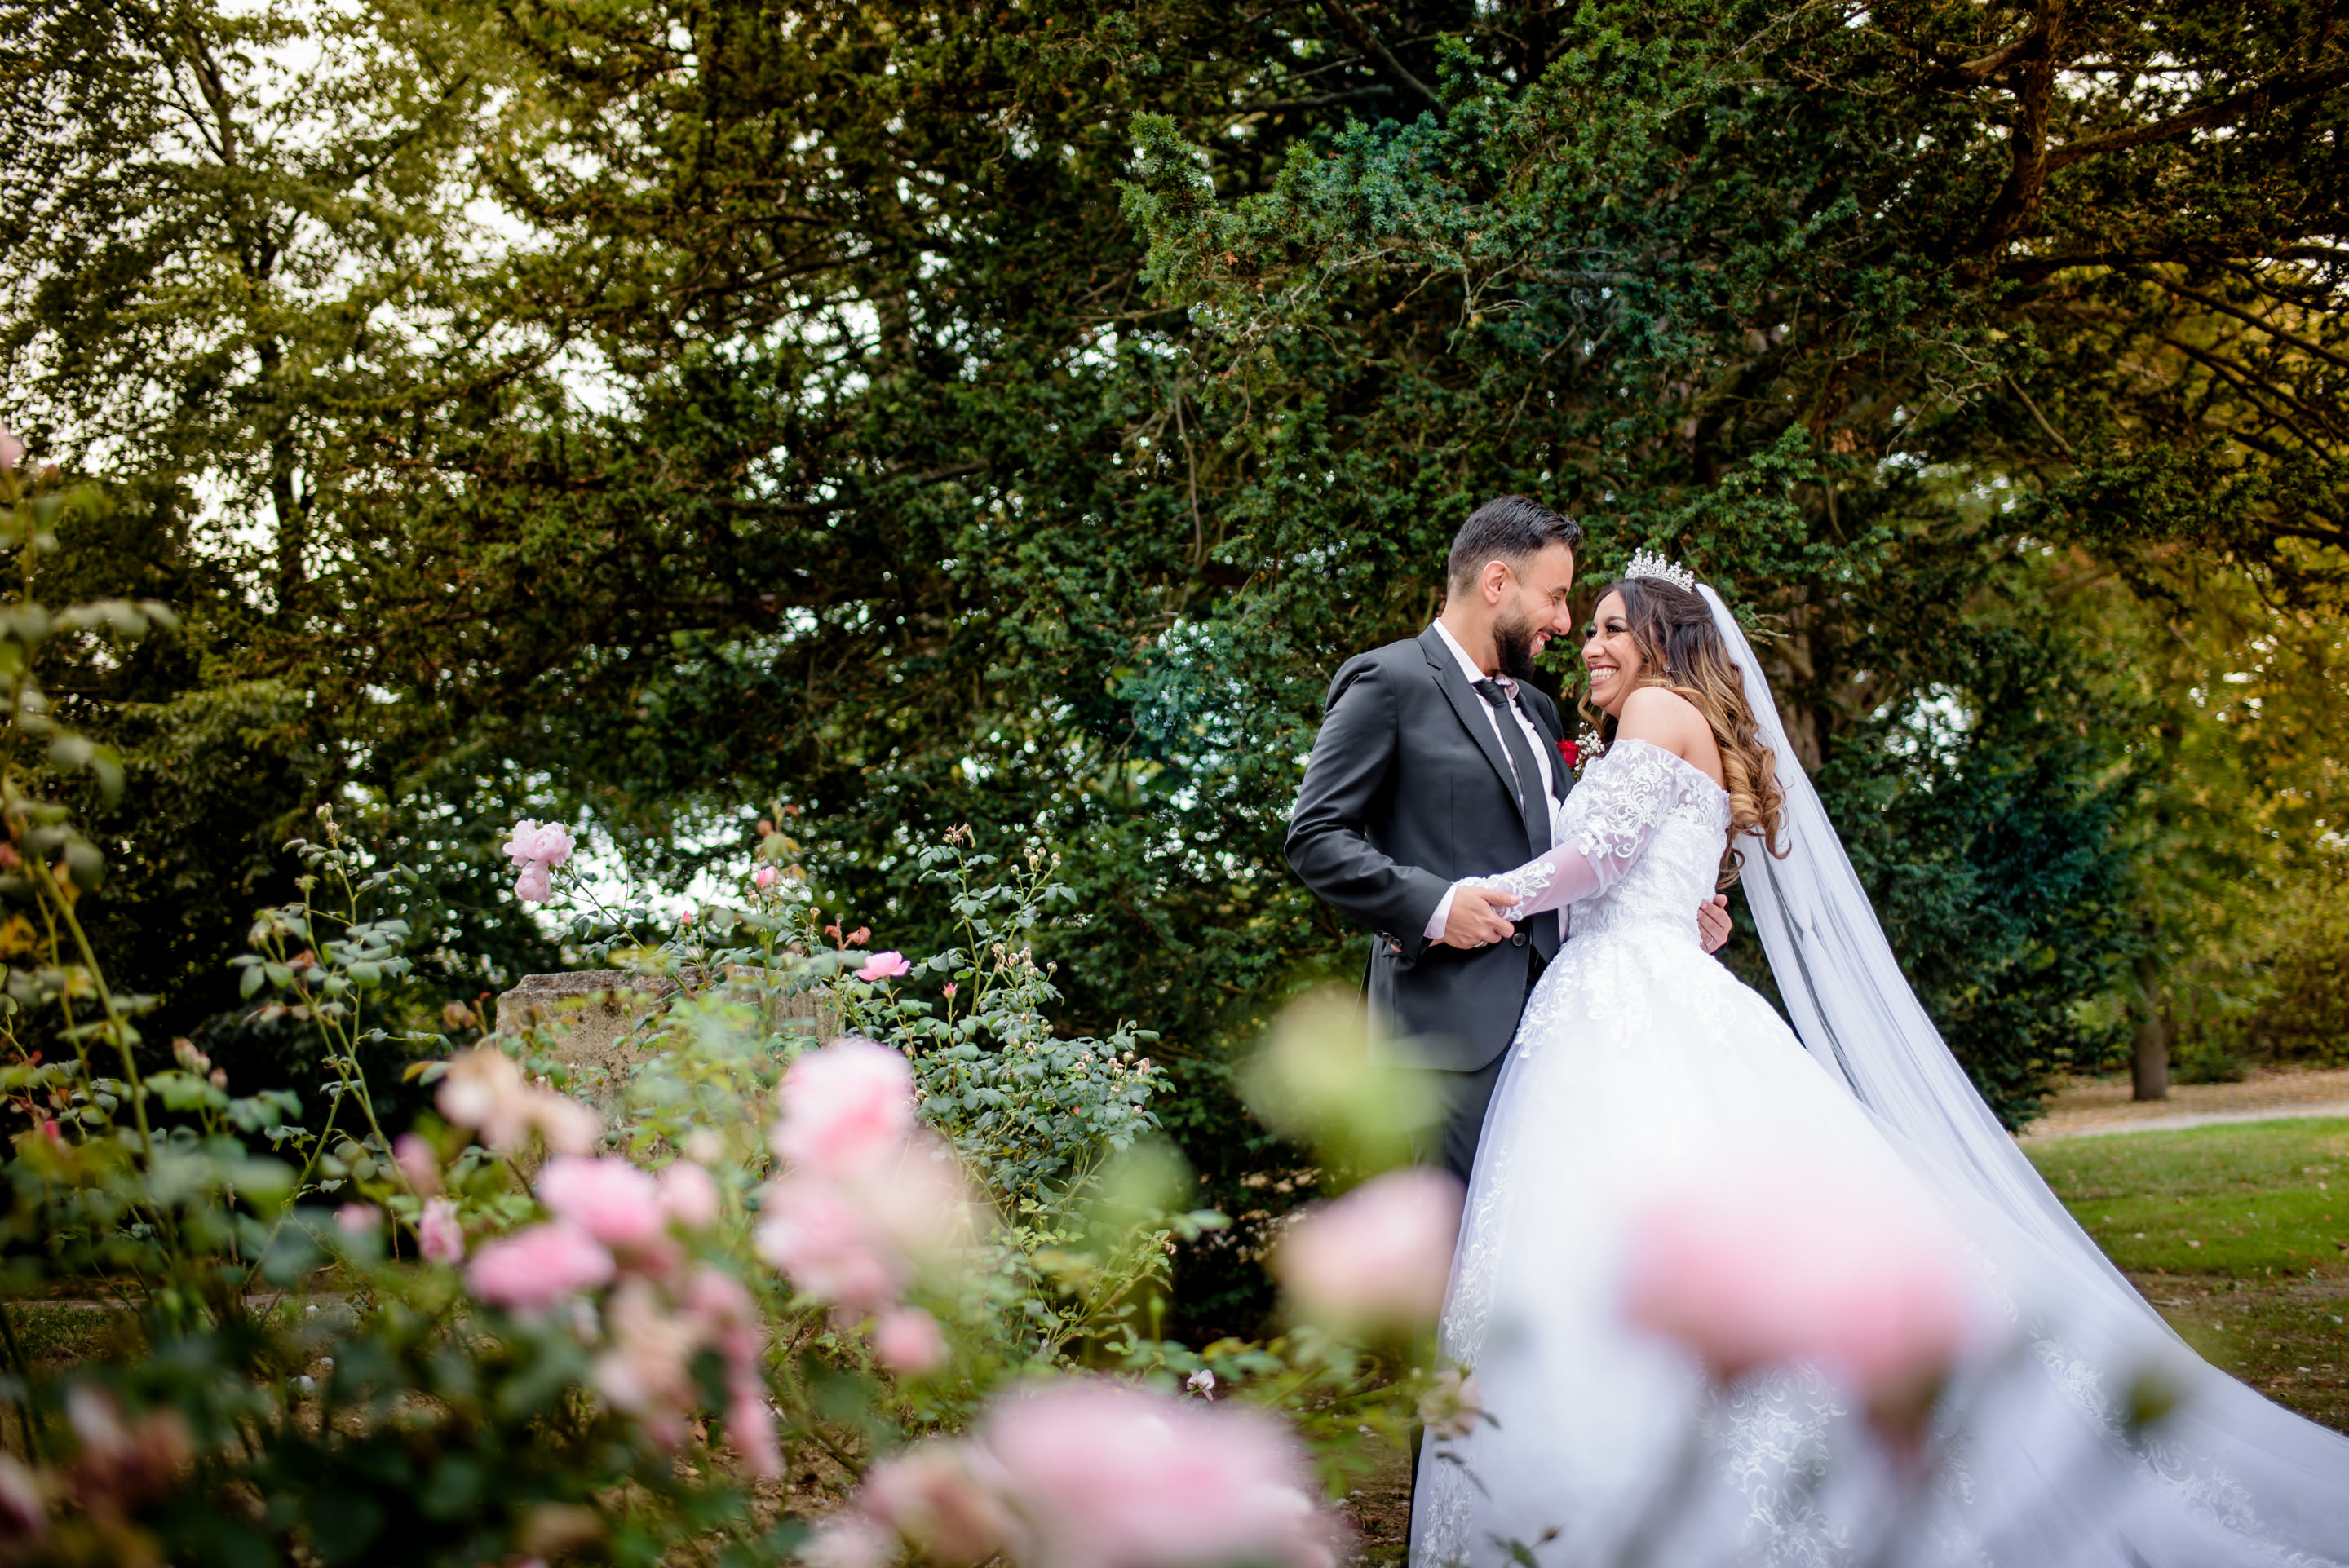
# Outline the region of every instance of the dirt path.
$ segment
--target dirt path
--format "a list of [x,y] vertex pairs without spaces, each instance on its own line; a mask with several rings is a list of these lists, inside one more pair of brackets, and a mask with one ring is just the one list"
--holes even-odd
[[2176,1129],[2212,1124],[2298,1117],[2349,1117],[2349,1069],[2302,1070],[2254,1069],[2241,1083],[2172,1086],[2167,1100],[2134,1102],[2127,1080],[2074,1080],[2050,1100],[2047,1113],[2020,1134],[2023,1140]]

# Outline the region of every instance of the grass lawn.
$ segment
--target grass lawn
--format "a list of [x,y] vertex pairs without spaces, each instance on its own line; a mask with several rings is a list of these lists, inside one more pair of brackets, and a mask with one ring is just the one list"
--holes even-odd
[[2032,1160],[2076,1218],[2189,1343],[2205,1357],[2279,1402],[2337,1429],[2349,1431],[2349,1119],[2282,1120],[2070,1139],[2024,1145]]

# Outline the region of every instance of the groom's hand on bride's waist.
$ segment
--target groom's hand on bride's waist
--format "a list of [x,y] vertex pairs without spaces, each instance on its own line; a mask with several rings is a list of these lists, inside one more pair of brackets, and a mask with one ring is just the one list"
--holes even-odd
[[1441,934],[1433,939],[1439,944],[1463,949],[1475,949],[1509,940],[1516,927],[1499,913],[1516,903],[1516,895],[1504,891],[1464,882],[1456,884],[1446,898]]
[[1725,894],[1717,894],[1699,906],[1698,915],[1702,949],[1707,954],[1717,953],[1728,941],[1733,930]]

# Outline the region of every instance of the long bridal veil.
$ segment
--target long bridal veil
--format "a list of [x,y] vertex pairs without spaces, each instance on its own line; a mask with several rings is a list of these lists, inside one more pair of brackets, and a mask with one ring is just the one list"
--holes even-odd
[[1758,660],[1733,614],[1709,585],[1699,588],[1744,677],[1744,688],[1785,788],[1781,860],[1752,841],[1744,846],[1743,884],[1789,1018],[1806,1047],[1844,1081],[1935,1193],[1993,1230],[2034,1281],[2033,1300],[2059,1303],[2061,1321],[2027,1324],[2050,1370],[2091,1407],[2099,1398],[2092,1377],[2066,1377],[2058,1334],[2075,1355],[2117,1355],[2128,1346],[2155,1346],[2186,1397],[2152,1451],[2153,1466],[2203,1528],[2189,1543],[2152,1518],[2122,1522],[2127,1560],[2145,1563],[2335,1563],[2349,1557],[2349,1440],[2280,1408],[2192,1356],[2063,1207],[1969,1082],[1905,979],[1853,866],[1793,751]]

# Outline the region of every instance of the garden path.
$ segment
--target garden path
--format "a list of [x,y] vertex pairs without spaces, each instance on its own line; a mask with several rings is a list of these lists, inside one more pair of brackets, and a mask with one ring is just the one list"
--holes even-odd
[[2166,1130],[2292,1117],[2349,1117],[2349,1069],[2255,1069],[2239,1083],[2171,1085],[2168,1100],[2134,1102],[2127,1079],[2075,1079],[2052,1097],[2045,1115],[2028,1126],[2020,1136],[2025,1140]]

